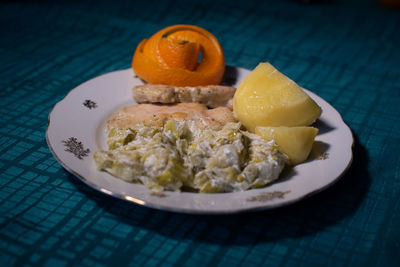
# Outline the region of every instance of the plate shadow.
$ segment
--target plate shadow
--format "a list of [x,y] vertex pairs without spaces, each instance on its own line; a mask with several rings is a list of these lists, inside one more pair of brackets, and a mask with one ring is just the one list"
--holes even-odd
[[265,242],[271,242],[287,238],[295,238],[313,235],[331,226],[336,225],[355,213],[364,199],[370,186],[371,180],[368,170],[369,158],[366,150],[354,135],[353,162],[347,172],[335,184],[321,192],[288,206],[270,210],[229,215],[198,215],[182,214],[157,210],[136,205],[132,203],[103,194],[87,186],[77,178],[69,174],[70,180],[78,190],[97,203],[98,207],[118,217],[121,222],[125,224],[159,234],[168,238],[176,240],[191,240],[195,242],[210,243],[224,245],[252,245]]
[[223,85],[229,86],[233,86],[237,81],[238,72],[237,68],[230,66],[226,66],[225,71],[222,82],[220,83]]
[[321,119],[317,119],[312,125],[313,127],[318,128],[318,132],[319,136],[321,134],[327,133],[335,129],[333,126],[329,125],[325,120]]

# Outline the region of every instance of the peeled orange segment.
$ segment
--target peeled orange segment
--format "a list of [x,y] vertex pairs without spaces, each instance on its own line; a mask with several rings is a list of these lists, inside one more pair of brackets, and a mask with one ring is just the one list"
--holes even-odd
[[191,25],[175,25],[166,28],[156,33],[148,39],[143,40],[137,47],[132,60],[132,68],[138,76],[149,83],[158,84],[163,84],[179,86],[197,86],[215,84],[221,83],[225,69],[225,61],[222,49],[217,39],[209,32],[202,28]]

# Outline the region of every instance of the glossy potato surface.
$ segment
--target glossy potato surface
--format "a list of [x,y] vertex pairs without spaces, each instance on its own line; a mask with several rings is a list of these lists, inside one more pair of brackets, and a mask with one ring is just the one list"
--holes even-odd
[[239,85],[234,96],[233,103],[233,109],[237,117],[248,130],[254,132],[256,126],[307,126],[313,123],[321,114],[321,108],[307,94],[302,88],[289,78],[280,72],[269,63],[260,63]]

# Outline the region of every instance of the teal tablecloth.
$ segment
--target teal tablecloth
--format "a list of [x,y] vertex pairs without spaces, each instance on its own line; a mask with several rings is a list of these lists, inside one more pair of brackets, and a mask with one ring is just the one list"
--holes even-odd
[[[0,123],[0,266],[95,266],[156,266],[160,265],[193,266],[258,265],[273,266],[400,266],[400,86],[400,11],[380,6],[376,1],[326,1],[316,4],[300,4],[293,1],[149,1],[3,1],[0,5],[0,105],[1,109]],[[85,81],[104,73],[129,67],[133,52],[139,41],[163,27],[177,23],[194,24],[211,30],[221,42],[229,65],[253,68],[261,61],[269,61],[304,87],[312,90],[332,104],[341,114],[355,135],[354,161],[346,175],[335,186],[296,204],[275,210],[230,216],[195,216],[153,210],[109,197],[90,188],[64,170],[51,154],[46,144],[45,133],[51,108],[73,88]]]

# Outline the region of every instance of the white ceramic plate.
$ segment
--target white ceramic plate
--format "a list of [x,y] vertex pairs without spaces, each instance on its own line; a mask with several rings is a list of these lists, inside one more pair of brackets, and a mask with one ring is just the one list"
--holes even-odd
[[[153,193],[143,185],[129,183],[97,170],[92,154],[99,149],[106,149],[106,136],[103,126],[109,115],[117,111],[121,106],[135,104],[131,94],[131,88],[135,85],[142,84],[141,80],[136,78],[131,68],[106,74],[90,80],[71,90],[66,97],[55,105],[49,116],[49,123],[46,135],[47,142],[54,156],[65,169],[93,188],[107,194],[148,207],[176,212],[210,214],[230,213],[275,208],[298,201],[331,185],[340,178],[350,165],[352,160],[352,150],[353,138],[350,129],[343,121],[339,113],[328,103],[310,91],[305,90],[321,107],[323,111],[322,115],[315,125],[319,129],[313,153],[308,161],[285,171],[278,181],[262,189],[254,189],[242,192],[209,194],[171,192]],[[229,67],[228,79],[235,87],[250,72],[246,69]]]

